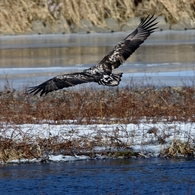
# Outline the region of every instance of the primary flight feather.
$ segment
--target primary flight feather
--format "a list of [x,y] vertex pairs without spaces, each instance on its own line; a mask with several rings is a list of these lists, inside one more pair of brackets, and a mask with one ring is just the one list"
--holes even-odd
[[73,86],[84,83],[92,82],[96,82],[101,85],[110,86],[116,86],[121,82],[122,73],[116,74],[112,74],[112,70],[117,68],[125,62],[130,56],[148,37],[152,33],[157,29],[156,24],[159,22],[155,22],[157,18],[147,16],[142,22],[141,22],[135,30],[124,39],[117,44],[112,51],[105,56],[98,64],[92,67],[81,72],[67,74],[59,75],[46,81],[41,84],[37,86],[31,87],[28,90],[29,93],[35,95],[40,92],[40,96],[45,95],[52,91]]

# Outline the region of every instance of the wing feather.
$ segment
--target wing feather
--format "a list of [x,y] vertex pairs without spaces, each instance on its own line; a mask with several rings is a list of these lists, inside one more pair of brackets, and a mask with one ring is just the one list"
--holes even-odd
[[86,72],[82,72],[80,73],[76,73],[60,75],[48,80],[37,86],[31,87],[28,89],[28,93],[31,94],[35,95],[39,93],[40,91],[40,96],[45,95],[52,91],[73,86],[84,83],[93,82],[100,78],[98,78]]
[[105,72],[109,72],[111,73],[113,69],[117,68],[127,60],[127,58],[129,58],[132,53],[134,53],[137,48],[147,39],[149,35],[155,31],[158,27],[156,27],[157,23],[159,23],[154,21],[158,18],[154,18],[154,16],[149,17],[148,15],[138,26],[135,30],[124,39],[118,43],[112,51],[107,55],[103,58],[97,66],[98,67],[99,66],[103,67],[103,68]]

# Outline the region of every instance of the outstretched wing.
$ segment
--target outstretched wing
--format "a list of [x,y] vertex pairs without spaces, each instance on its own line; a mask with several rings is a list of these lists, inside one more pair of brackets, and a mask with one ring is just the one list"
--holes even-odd
[[125,39],[118,43],[112,51],[102,59],[98,65],[96,65],[96,68],[102,68],[105,72],[110,73],[111,73],[113,69],[117,68],[123,63],[124,63],[127,58],[129,58],[132,53],[145,41],[150,34],[154,32],[154,30],[158,28],[155,24],[159,23],[154,21],[158,18],[154,18],[154,16],[149,17],[148,15],[138,26],[132,33],[128,35]]
[[99,78],[95,78],[95,76],[88,74],[90,73],[84,72],[80,72],[82,73],[76,73],[60,75],[48,80],[37,86],[31,87],[28,89],[28,93],[31,94],[35,95],[40,92],[40,96],[42,96],[44,93],[45,95],[55,90],[61,89],[65,87],[70,87],[79,84],[91,82],[95,82],[97,80],[95,79],[99,79]]
[[31,87],[27,90],[29,94],[36,94],[40,92],[40,97],[44,94],[48,94],[49,92],[67,87],[73,86],[79,84],[91,82],[97,82],[101,84],[112,86],[118,85],[120,81],[122,74],[114,75],[110,74],[112,70],[118,67],[138,48],[157,27],[155,27],[156,23],[155,22],[156,18],[148,16],[141,22],[137,28],[122,41],[118,43],[112,51],[108,55],[104,57],[100,63],[80,73],[76,73],[60,75],[48,80],[41,84],[37,86]]

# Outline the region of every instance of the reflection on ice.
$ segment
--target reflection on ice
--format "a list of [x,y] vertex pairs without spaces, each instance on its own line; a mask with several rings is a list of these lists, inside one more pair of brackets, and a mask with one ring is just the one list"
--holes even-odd
[[[23,87],[30,86],[40,84],[40,83],[57,75],[65,73],[82,71],[84,69],[88,67],[82,66],[77,66],[76,68],[68,67],[52,67],[46,68],[42,67],[34,68],[2,68],[0,71],[0,90],[3,90],[5,86],[9,83],[10,87],[17,90],[21,90],[25,88]],[[138,72],[124,73],[121,81],[119,87],[130,87],[132,84],[140,86],[141,85],[168,86],[180,86],[187,85],[189,86],[194,85],[195,78],[195,74],[194,70],[182,71],[165,72],[167,71],[159,72]],[[95,83],[91,83],[87,84],[83,84],[83,86],[88,87],[102,88],[105,86],[100,86]],[[126,72],[125,67],[121,68],[121,72]],[[78,90],[81,85],[80,85],[73,87]],[[135,66],[139,66],[137,63]],[[147,66],[153,66],[152,64]],[[158,66],[156,63],[154,66]]]
[[[89,34],[54,35],[8,36],[0,36],[0,89],[1,91],[8,82],[12,88],[20,89],[27,85],[35,85],[59,74],[80,71],[97,63],[111,50],[116,43],[124,38],[127,33],[121,32],[122,33]],[[195,60],[194,56],[195,48],[195,31],[165,31],[154,33],[127,61],[124,65],[119,67],[116,72],[125,72],[120,86],[130,85],[128,79],[132,78],[140,83],[147,77],[147,81],[152,81],[148,84],[162,85],[179,86],[184,84],[184,81],[191,85],[194,78]]]

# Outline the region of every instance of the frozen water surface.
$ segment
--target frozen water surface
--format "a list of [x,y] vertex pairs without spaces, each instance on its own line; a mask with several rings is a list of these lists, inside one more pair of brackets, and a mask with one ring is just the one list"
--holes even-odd
[[[64,73],[80,71],[97,63],[113,48],[116,43],[124,38],[127,33],[122,32],[120,33],[90,34],[51,35],[11,36],[4,36],[0,37],[0,90],[9,83],[10,87],[17,89],[22,89],[24,86],[37,84],[56,75]],[[151,83],[166,85],[173,85],[180,86],[184,84],[184,80],[188,84],[193,84],[195,63],[194,52],[195,54],[195,31],[189,31],[168,31],[156,32],[150,36],[140,48],[129,58],[125,64],[116,69],[116,72],[123,72],[127,75],[122,79],[121,86],[125,86],[132,77],[140,82],[147,77]]]

